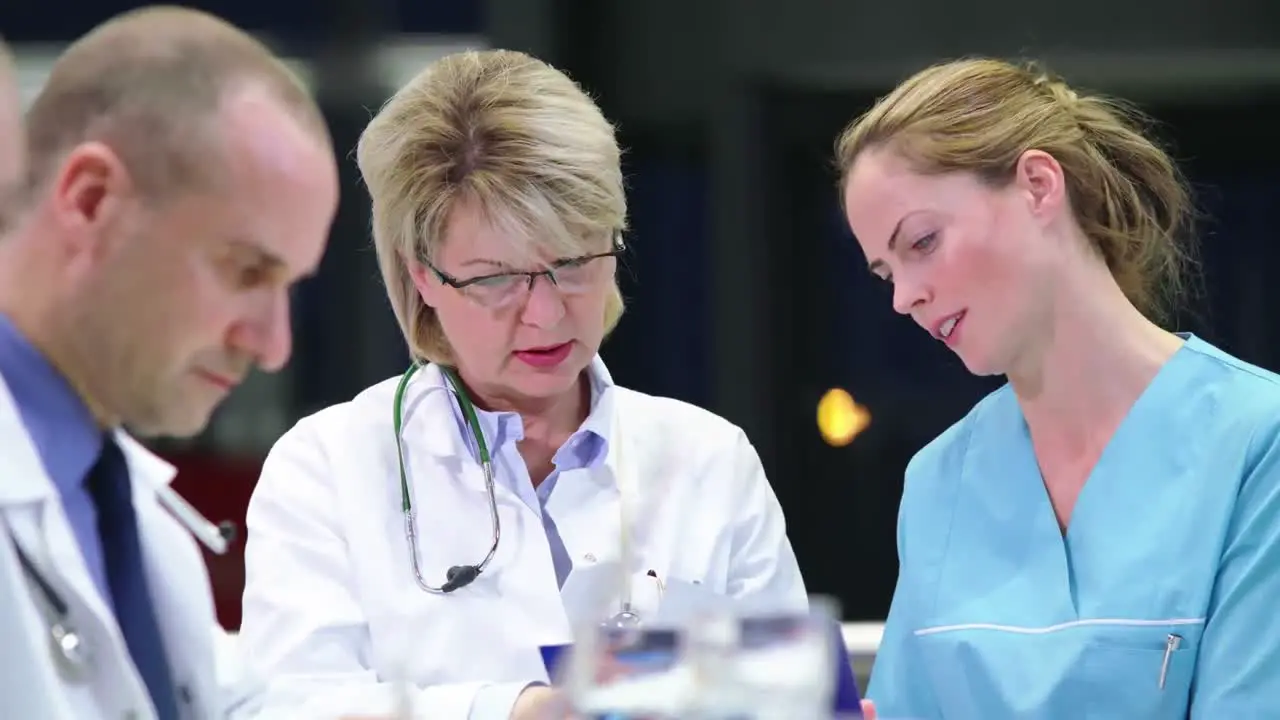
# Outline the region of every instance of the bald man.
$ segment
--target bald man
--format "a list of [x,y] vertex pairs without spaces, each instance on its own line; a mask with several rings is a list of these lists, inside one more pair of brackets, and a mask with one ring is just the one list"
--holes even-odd
[[0,636],[0,704],[4,718],[223,718],[227,704],[215,681],[214,614],[201,554],[179,513],[172,513],[171,468],[125,434],[187,436],[202,430],[218,403],[255,367],[276,371],[290,356],[289,288],[319,264],[338,202],[337,168],[325,121],[305,89],[266,48],[237,29],[205,13],[166,7],[131,12],[111,20],[72,45],[59,60],[27,113],[28,161],[20,201],[0,239]]

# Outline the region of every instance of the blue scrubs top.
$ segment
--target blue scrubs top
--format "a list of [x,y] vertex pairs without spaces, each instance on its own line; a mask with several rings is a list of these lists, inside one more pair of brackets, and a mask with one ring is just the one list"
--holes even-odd
[[913,718],[1010,718],[1054,720],[1093,717],[1158,719],[1280,717],[1280,377],[1232,357],[1194,337],[1188,337],[1126,416],[1080,493],[1065,535],[1060,531],[1038,468],[1026,424],[1013,392],[1007,385],[985,398],[968,415],[921,451],[908,466],[898,525],[899,578],[868,691],[882,720]]

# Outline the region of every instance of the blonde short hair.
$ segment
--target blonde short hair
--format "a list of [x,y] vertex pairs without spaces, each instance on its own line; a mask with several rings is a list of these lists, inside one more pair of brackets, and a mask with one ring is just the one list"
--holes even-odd
[[[460,52],[433,62],[388,101],[365,129],[358,143],[357,161],[372,200],[373,237],[389,299],[414,359],[451,365],[456,360],[434,310],[424,304],[410,276],[409,263],[431,260],[443,241],[451,213],[461,202],[479,208],[511,240],[520,256],[534,261],[540,253],[564,258],[608,250],[626,228],[626,206],[620,152],[613,127],[579,86],[560,71],[526,54],[503,50]],[[610,290],[603,319],[606,334],[616,326],[624,307],[616,279]]]
[[1053,156],[1062,167],[1073,212],[1087,239],[1106,262],[1117,283],[1134,305],[1157,320],[1167,314],[1166,302],[1180,294],[1191,252],[1179,242],[1193,215],[1188,187],[1175,164],[1143,131],[1147,119],[1133,107],[1115,100],[1076,92],[1063,81],[1034,64],[1018,65],[999,60],[978,58],[948,62],[930,67],[910,77],[845,129],[836,143],[836,159],[842,174],[842,187],[858,156],[872,147],[892,147],[920,172],[935,174],[959,171],[970,172],[994,188],[1010,182],[1019,159],[1026,150],[1039,149]]

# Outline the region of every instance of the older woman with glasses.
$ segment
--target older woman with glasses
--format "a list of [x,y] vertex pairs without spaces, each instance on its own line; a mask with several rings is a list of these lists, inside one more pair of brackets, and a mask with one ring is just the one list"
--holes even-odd
[[674,591],[781,609],[803,609],[808,599],[778,504],[753,447],[739,428],[702,409],[617,386],[596,353],[624,310],[615,272],[624,247],[626,208],[619,150],[612,127],[582,89],[556,69],[516,51],[453,54],[429,66],[384,106],[361,137],[357,158],[373,202],[373,233],[389,297],[415,362],[406,372],[297,423],[271,450],[250,506],[241,640],[250,670],[269,682],[263,713],[302,717],[390,713],[398,701],[435,720],[541,718],[560,701],[548,683],[539,647],[572,642],[573,630],[601,623],[636,625],[669,613]]

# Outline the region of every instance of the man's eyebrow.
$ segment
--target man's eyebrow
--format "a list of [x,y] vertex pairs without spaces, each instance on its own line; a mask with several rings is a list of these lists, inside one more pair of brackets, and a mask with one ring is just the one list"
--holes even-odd
[[288,264],[280,255],[268,249],[258,242],[246,239],[233,239],[230,244],[233,250],[242,255],[248,255],[257,263],[270,268],[287,268]]

